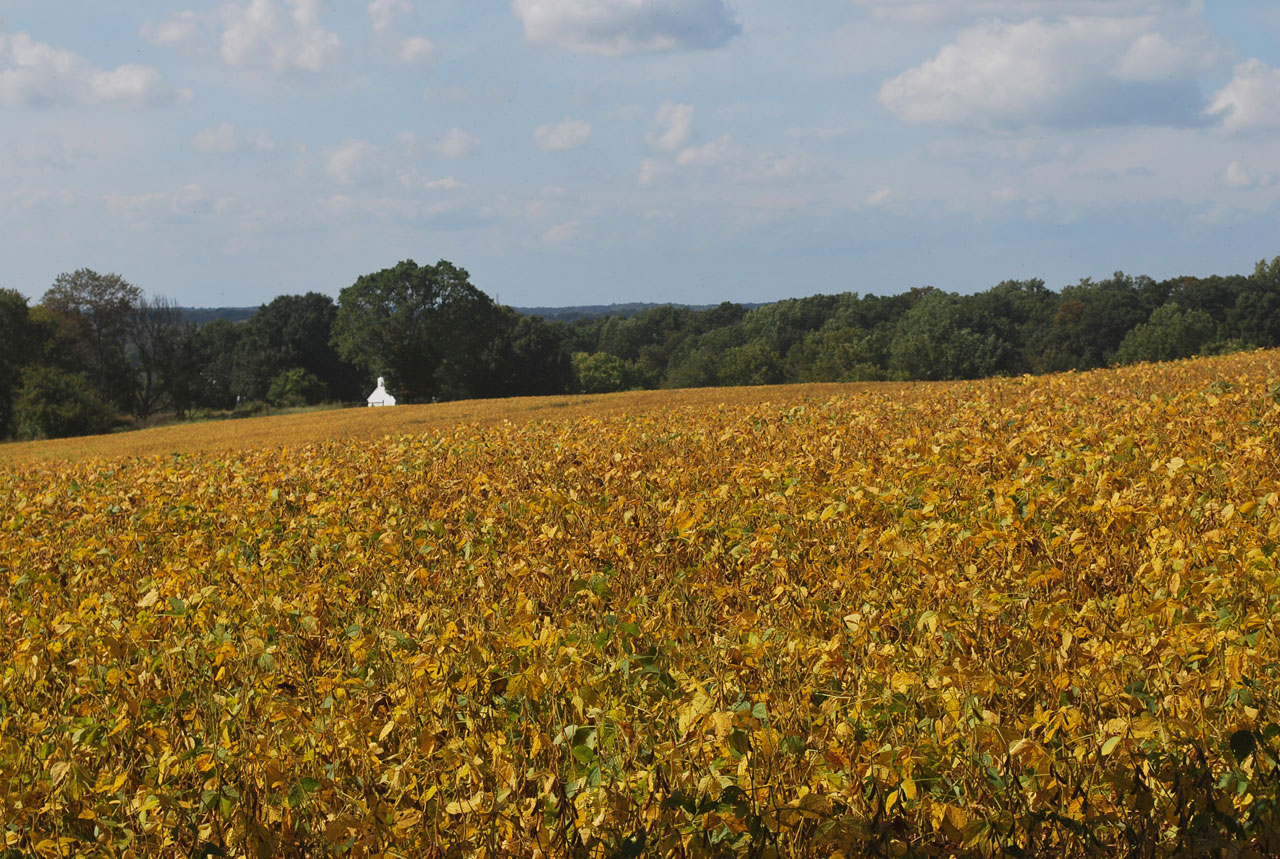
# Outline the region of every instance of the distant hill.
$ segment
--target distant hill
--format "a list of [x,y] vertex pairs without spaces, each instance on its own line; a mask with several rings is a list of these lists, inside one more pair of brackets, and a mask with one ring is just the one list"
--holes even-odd
[[[529,316],[539,316],[548,321],[556,321],[571,322],[575,320],[615,316],[624,318],[634,316],[653,308],[669,306],[698,311],[709,309],[717,305],[690,305],[669,303],[630,302],[604,305],[590,305],[559,307],[513,307],[517,312]],[[760,306],[758,303],[739,303],[748,309]]]
[[185,307],[178,308],[184,321],[199,325],[218,319],[224,319],[234,322],[246,321],[257,312],[258,307],[248,307],[189,308]]
[[[557,307],[514,307],[515,312],[528,316],[538,316],[549,321],[571,322],[575,320],[614,316],[628,318],[657,307],[672,306],[697,311],[705,310],[717,305],[695,305],[643,302]],[[215,307],[211,308],[189,307],[179,308],[184,321],[200,325],[218,319],[240,322],[250,319],[259,309],[255,307]],[[740,303],[743,307],[750,309],[761,305],[757,303]]]

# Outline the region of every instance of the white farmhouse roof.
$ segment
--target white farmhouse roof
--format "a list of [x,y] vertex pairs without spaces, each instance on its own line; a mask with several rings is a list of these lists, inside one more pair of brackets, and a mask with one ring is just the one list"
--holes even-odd
[[396,398],[386,391],[383,377],[378,377],[377,382],[377,387],[367,399],[367,403],[369,407],[396,406]]

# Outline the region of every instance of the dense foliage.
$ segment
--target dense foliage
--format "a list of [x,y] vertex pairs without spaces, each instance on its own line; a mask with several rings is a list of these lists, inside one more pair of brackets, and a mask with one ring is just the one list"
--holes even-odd
[[[334,299],[318,293],[279,296],[240,324],[222,319],[191,325],[164,299],[148,299],[120,277],[83,270],[61,276],[34,308],[14,291],[0,290],[0,342],[20,344],[0,355],[0,434],[66,435],[83,425],[17,415],[25,368],[49,368],[83,378],[104,406],[98,424],[109,425],[115,413],[143,423],[156,412],[257,411],[265,401],[277,405],[357,402],[382,375],[402,402],[580,392],[823,381],[941,380],[1073,370],[1280,346],[1280,262],[1260,261],[1251,275],[1159,281],[1117,273],[1105,281],[1084,280],[1055,292],[1038,280],[1008,281],[973,295],[956,295],[928,287],[892,296],[820,295],[752,307],[729,303],[709,308],[619,306],[617,314],[550,322],[503,307],[470,283],[468,272],[446,261],[422,267],[410,260],[357,279]],[[73,412],[76,407],[53,402],[44,413]]]
[[[0,609],[8,645],[0,659],[0,831],[14,856],[1035,856],[1276,855],[1280,850],[1280,636],[1279,355],[1257,353],[1080,374],[823,393],[788,387],[774,403],[733,404],[716,391],[673,393],[649,409],[533,422],[470,424],[370,443],[327,443],[216,454],[102,460],[0,469]],[[357,417],[418,419],[421,409],[356,412]]]

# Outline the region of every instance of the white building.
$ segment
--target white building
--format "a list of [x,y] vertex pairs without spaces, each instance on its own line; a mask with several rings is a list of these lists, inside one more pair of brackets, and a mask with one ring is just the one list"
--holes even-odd
[[367,398],[368,407],[396,406],[396,398],[385,390],[384,377],[378,377],[377,382],[377,386],[373,393]]

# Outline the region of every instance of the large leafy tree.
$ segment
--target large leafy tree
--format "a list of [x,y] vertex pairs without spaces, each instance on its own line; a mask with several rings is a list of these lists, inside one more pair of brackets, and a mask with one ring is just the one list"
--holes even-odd
[[1215,327],[1212,318],[1204,310],[1185,310],[1175,303],[1169,303],[1156,308],[1147,322],[1139,324],[1129,331],[1116,352],[1116,361],[1122,365],[1144,361],[1164,361],[1190,357],[1201,352],[1214,336]]
[[285,370],[298,369],[322,382],[320,386],[310,386],[311,395],[323,399],[350,401],[360,397],[363,386],[355,368],[341,359],[330,341],[338,309],[331,297],[310,291],[304,295],[283,295],[262,306],[244,325],[239,344],[236,392],[247,399],[265,399],[271,384]]
[[470,283],[467,271],[444,260],[423,267],[408,259],[391,268],[363,276],[340,292],[331,340],[339,355],[365,372],[369,379],[383,375],[398,398],[410,402],[461,398],[484,394],[493,375],[489,362],[492,343],[502,328],[502,315],[494,301]]
[[21,368],[32,352],[32,325],[27,299],[15,290],[0,289],[0,343],[5,344],[0,350],[0,438],[7,436],[12,430],[13,401],[21,384]]
[[110,427],[114,417],[112,408],[90,384],[85,375],[42,365],[27,367],[23,375],[23,384],[14,403],[14,421],[18,436],[31,439],[64,437],[104,432]]
[[134,404],[134,371],[129,359],[130,333],[142,295],[141,290],[116,274],[101,274],[89,269],[80,269],[74,272],[60,274],[42,299],[42,304],[57,322],[59,362],[68,370],[84,372],[92,387],[121,409],[130,409]]
[[[161,296],[139,299],[131,315],[128,330],[129,353],[134,367],[134,380],[131,410],[134,415],[144,421],[158,408],[165,398],[181,388],[179,378],[184,369],[179,344],[184,326],[181,312],[175,302]],[[184,411],[183,406],[177,405],[178,411]]]

